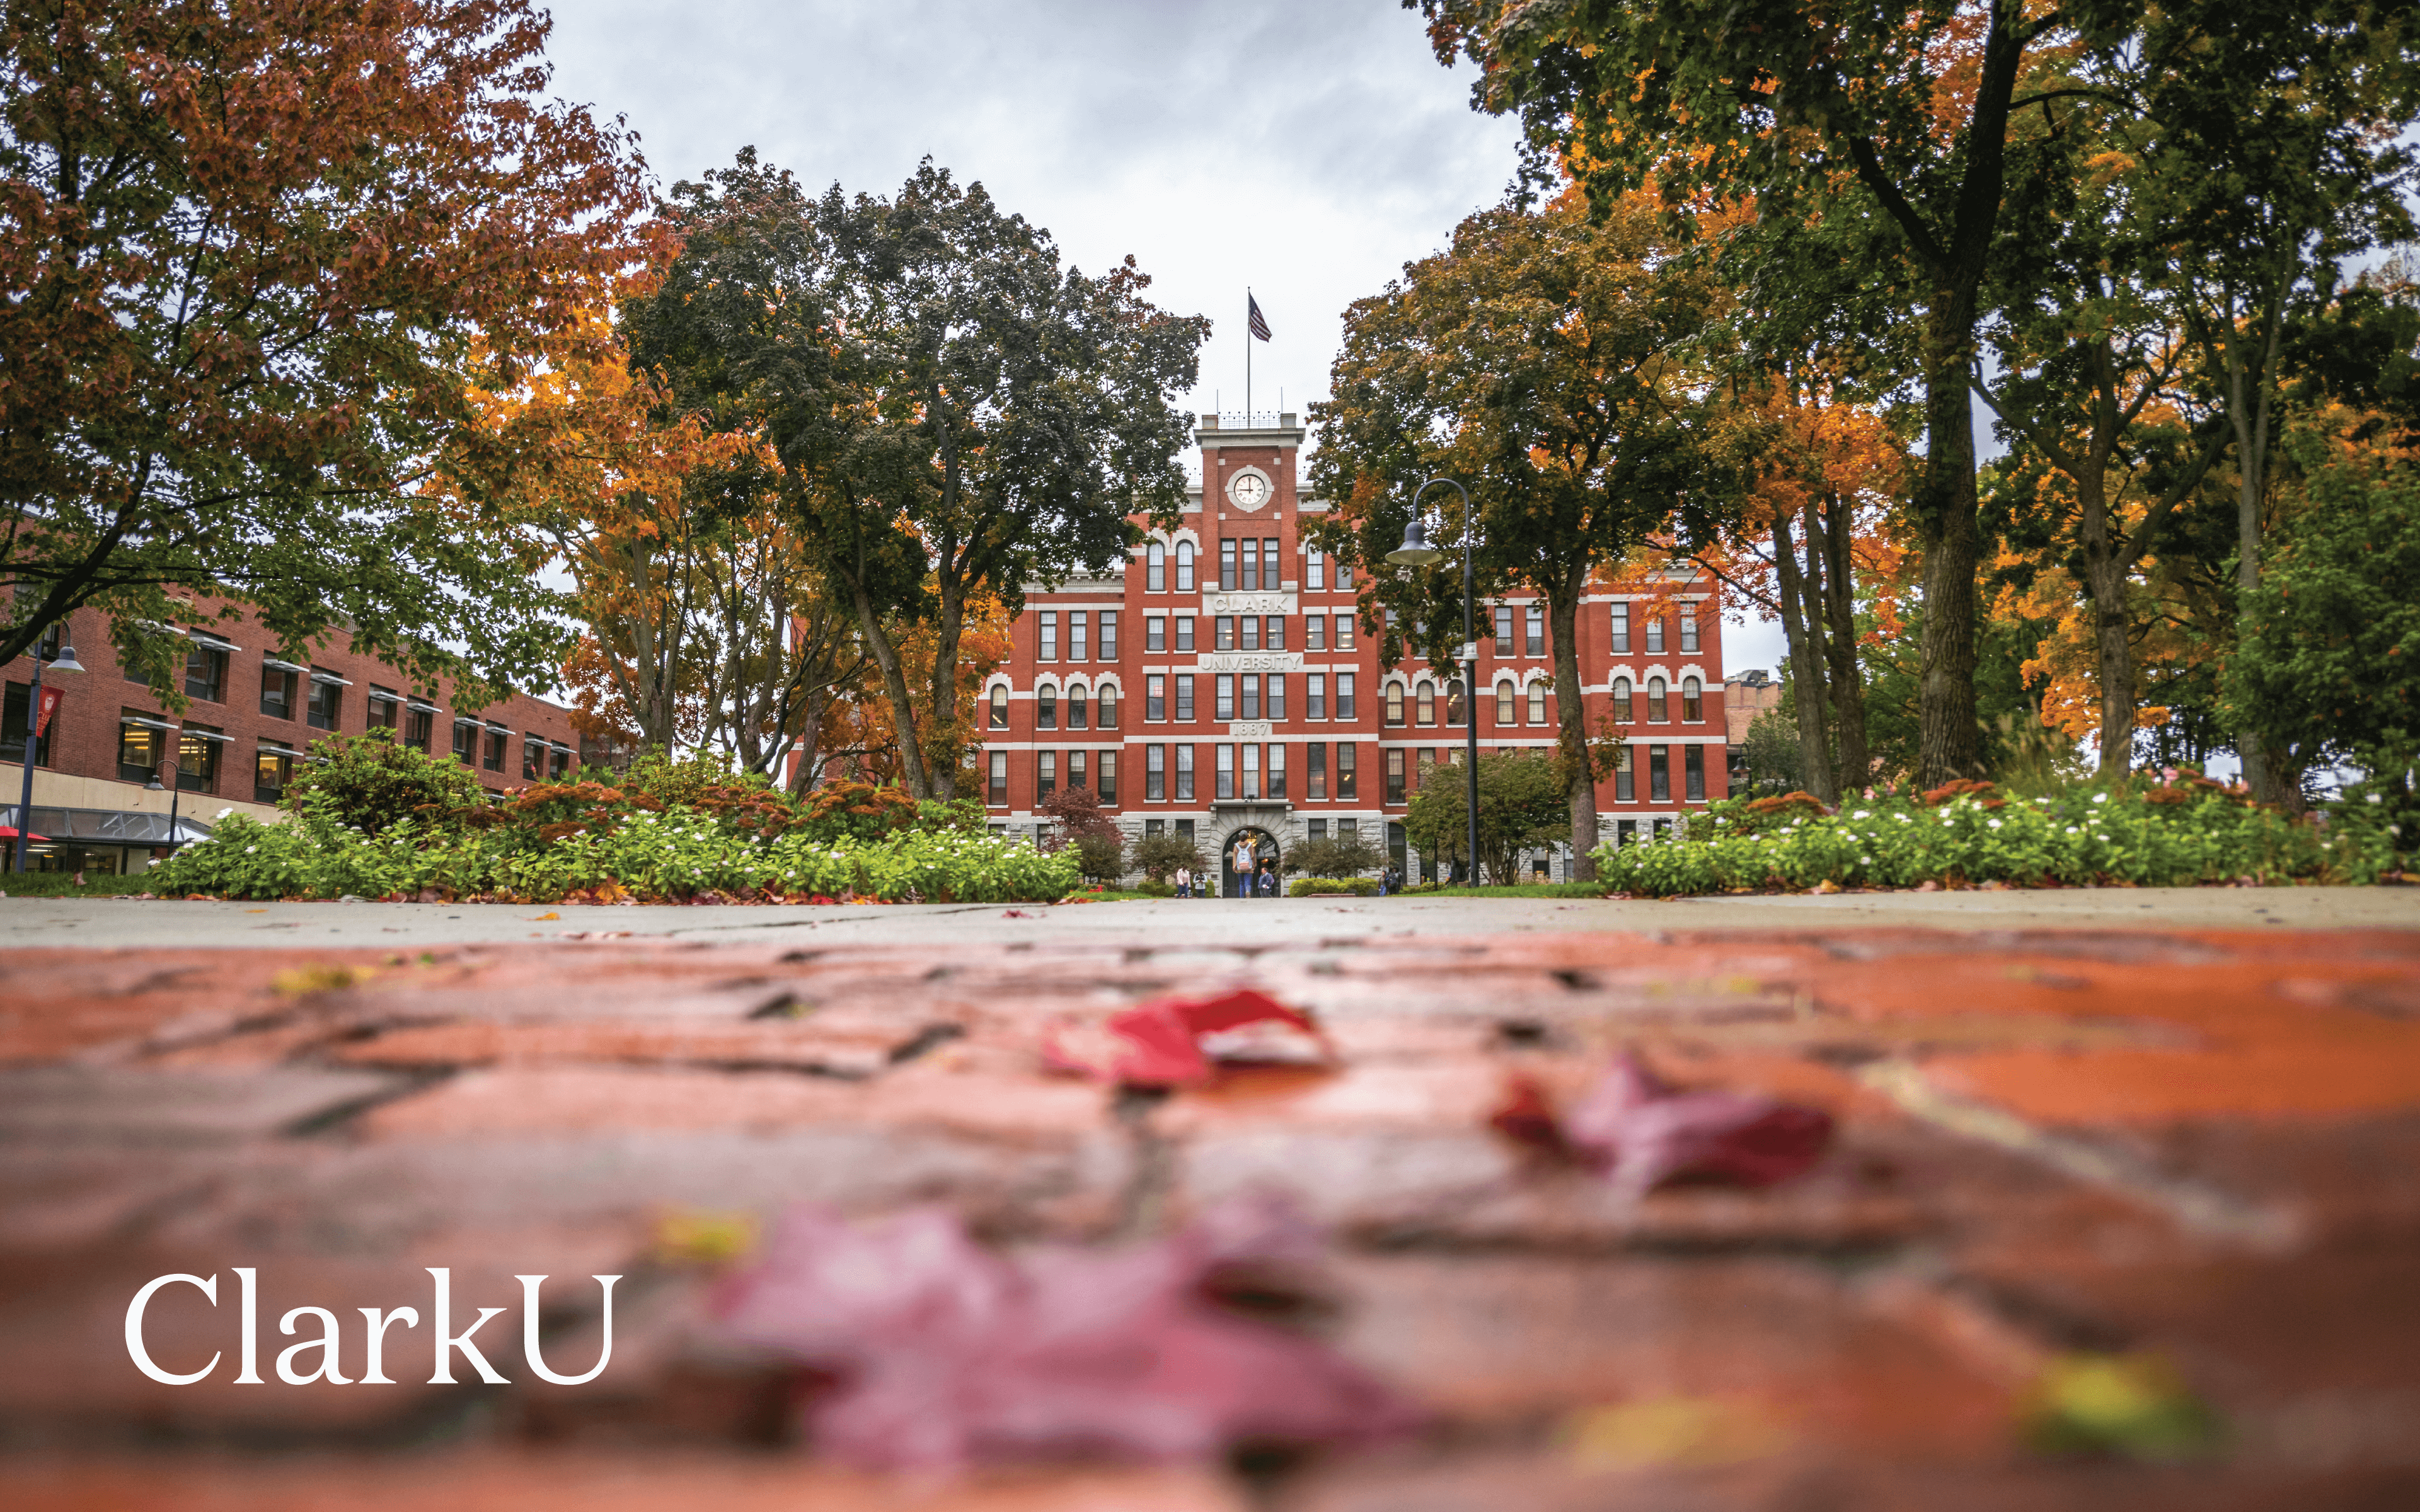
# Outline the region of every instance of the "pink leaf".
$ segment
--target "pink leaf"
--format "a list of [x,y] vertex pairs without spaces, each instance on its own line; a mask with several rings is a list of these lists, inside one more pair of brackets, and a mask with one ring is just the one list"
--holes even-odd
[[1045,1037],[1042,1053],[1050,1068],[1134,1086],[1164,1087],[1198,1084],[1211,1078],[1214,1061],[1326,1059],[1328,1046],[1311,1016],[1249,988],[1206,998],[1160,998],[1111,1015],[1103,1025],[1057,1025]]
[[1763,1187],[1801,1175],[1821,1158],[1833,1134],[1833,1119],[1822,1111],[1755,1094],[1713,1090],[1681,1091],[1665,1085],[1633,1056],[1624,1054],[1600,1081],[1558,1120],[1540,1088],[1526,1081],[1516,1082],[1493,1121],[1498,1129],[1528,1143],[1562,1148],[1606,1171],[1619,1188],[1636,1196],[1674,1180],[1696,1179]]

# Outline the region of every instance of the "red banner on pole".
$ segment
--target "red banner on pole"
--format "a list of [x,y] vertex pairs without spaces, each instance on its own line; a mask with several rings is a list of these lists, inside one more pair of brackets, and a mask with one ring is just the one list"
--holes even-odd
[[46,734],[47,726],[64,696],[63,688],[46,687],[41,690],[40,702],[36,720],[35,733],[38,739]]

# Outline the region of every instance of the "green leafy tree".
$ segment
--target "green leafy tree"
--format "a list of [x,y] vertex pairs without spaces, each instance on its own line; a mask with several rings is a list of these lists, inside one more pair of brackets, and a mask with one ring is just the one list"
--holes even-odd
[[468,424],[481,364],[509,372],[574,316],[578,294],[637,259],[629,221],[645,206],[641,162],[621,125],[542,98],[547,18],[523,0],[298,0],[272,8],[149,0],[55,0],[0,7],[0,660],[15,656],[74,609],[93,604],[115,616],[120,646],[172,701],[170,642],[137,633],[142,622],[181,619],[189,594],[215,594],[292,649],[343,635],[355,648],[476,687],[551,684],[565,644],[556,596],[530,579],[544,548],[417,495],[415,482],[452,435]]
[[410,819],[433,831],[455,830],[488,800],[474,772],[456,759],[435,756],[396,742],[390,730],[377,729],[358,736],[334,736],[315,742],[311,752],[320,760],[300,765],[280,798],[281,807],[294,813],[317,815],[372,836]]
[[[807,196],[789,175],[760,164],[750,149],[732,167],[675,186],[664,223],[685,244],[659,292],[626,308],[635,356],[690,402],[714,407],[721,425],[757,430],[784,474],[786,501],[807,548],[857,618],[861,640],[900,719],[899,748],[906,784],[920,796],[952,798],[971,724],[959,707],[959,649],[971,604],[990,596],[1016,613],[1027,584],[1110,570],[1140,537],[1134,515],[1172,520],[1185,486],[1176,459],[1189,426],[1172,401],[1194,382],[1207,321],[1163,313],[1142,297],[1150,282],[1130,258],[1099,277],[1063,267],[1048,233],[1000,209],[979,185],[962,187],[928,160],[893,197]],[[911,689],[903,627],[927,621],[936,638],[928,687]]]
[[1170,832],[1146,836],[1134,842],[1132,852],[1133,863],[1155,882],[1164,883],[1179,868],[1202,869],[1202,861],[1196,841],[1192,837]]
[[1308,841],[1286,854],[1284,869],[1316,877],[1351,877],[1376,869],[1385,862],[1384,852],[1356,832]]
[[[1479,861],[1499,885],[1514,881],[1517,853],[1569,840],[1572,832],[1558,760],[1542,752],[1520,750],[1483,756],[1479,761]],[[1414,796],[1406,810],[1405,834],[1418,847],[1447,861],[1464,860],[1468,844],[1466,782],[1459,767],[1439,766]]]
[[1340,504],[1311,533],[1340,559],[1362,564],[1362,618],[1374,630],[1391,611],[1381,656],[1390,666],[1416,650],[1445,662],[1463,623],[1461,550],[1431,569],[1401,572],[1385,564],[1404,533],[1415,486],[1431,476],[1450,476],[1469,487],[1472,514],[1440,488],[1447,527],[1434,539],[1455,546],[1471,536],[1478,594],[1525,587],[1544,597],[1555,669],[1560,779],[1572,833],[1595,834],[1596,790],[1576,634],[1577,609],[1598,573],[1617,569],[1673,517],[1675,498],[1703,486],[1703,460],[1692,429],[1702,385],[1687,356],[1704,332],[1718,292],[1701,272],[1679,265],[1656,232],[1653,207],[1634,197],[1595,222],[1575,195],[1539,211],[1505,207],[1466,219],[1448,252],[1408,265],[1402,279],[1347,310],[1343,350],[1331,372],[1331,398],[1311,408],[1326,430],[1311,473],[1322,494]]

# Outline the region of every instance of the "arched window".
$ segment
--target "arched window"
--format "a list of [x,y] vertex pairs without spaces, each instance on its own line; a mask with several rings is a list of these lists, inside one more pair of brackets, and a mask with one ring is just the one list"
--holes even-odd
[[1048,730],[1057,728],[1057,692],[1055,688],[1046,686],[1037,690],[1035,703],[1035,725],[1037,729]]
[[1631,681],[1625,677],[1617,677],[1613,684],[1613,717],[1618,723],[1626,725],[1633,720],[1633,690]]
[[1546,706],[1546,688],[1544,683],[1532,683],[1529,687],[1528,696],[1528,722],[1532,725],[1543,725],[1547,722]]
[[1512,725],[1515,720],[1515,691],[1513,684],[1508,680],[1498,682],[1496,687],[1496,722],[1499,727]]
[[1116,729],[1118,724],[1117,711],[1118,707],[1117,689],[1113,685],[1104,684],[1096,689],[1095,707],[1097,727],[1104,730]]
[[1176,545],[1176,592],[1187,594],[1195,590],[1195,547],[1191,541],[1179,541]]
[[1405,721],[1404,684],[1390,681],[1386,687],[1386,723],[1392,726],[1402,726]]
[[1080,730],[1088,728],[1088,700],[1086,685],[1079,683],[1070,685],[1067,690],[1067,718],[1066,727],[1070,730]]
[[1460,728],[1470,717],[1465,694],[1465,684],[1459,679],[1452,679],[1447,686],[1446,724]]
[[1435,685],[1424,677],[1416,687],[1417,723],[1423,726],[1431,726],[1436,723]]
[[995,684],[990,691],[989,707],[989,726],[994,729],[1007,729],[1009,724],[1009,687],[1003,684]]
[[1154,541],[1148,545],[1146,553],[1147,572],[1146,591],[1154,593],[1165,592],[1166,583],[1166,548],[1161,542]]
[[1661,675],[1651,677],[1648,682],[1648,722],[1665,722],[1668,717],[1666,681]]
[[1702,684],[1696,675],[1684,676],[1682,686],[1683,720],[1689,722],[1699,722],[1702,720]]

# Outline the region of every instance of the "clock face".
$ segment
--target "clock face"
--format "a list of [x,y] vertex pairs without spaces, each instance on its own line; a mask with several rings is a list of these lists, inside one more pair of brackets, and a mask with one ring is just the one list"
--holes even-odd
[[1246,470],[1232,479],[1227,490],[1229,499],[1238,507],[1247,511],[1257,510],[1268,501],[1272,493],[1271,484],[1265,476],[1256,471]]

